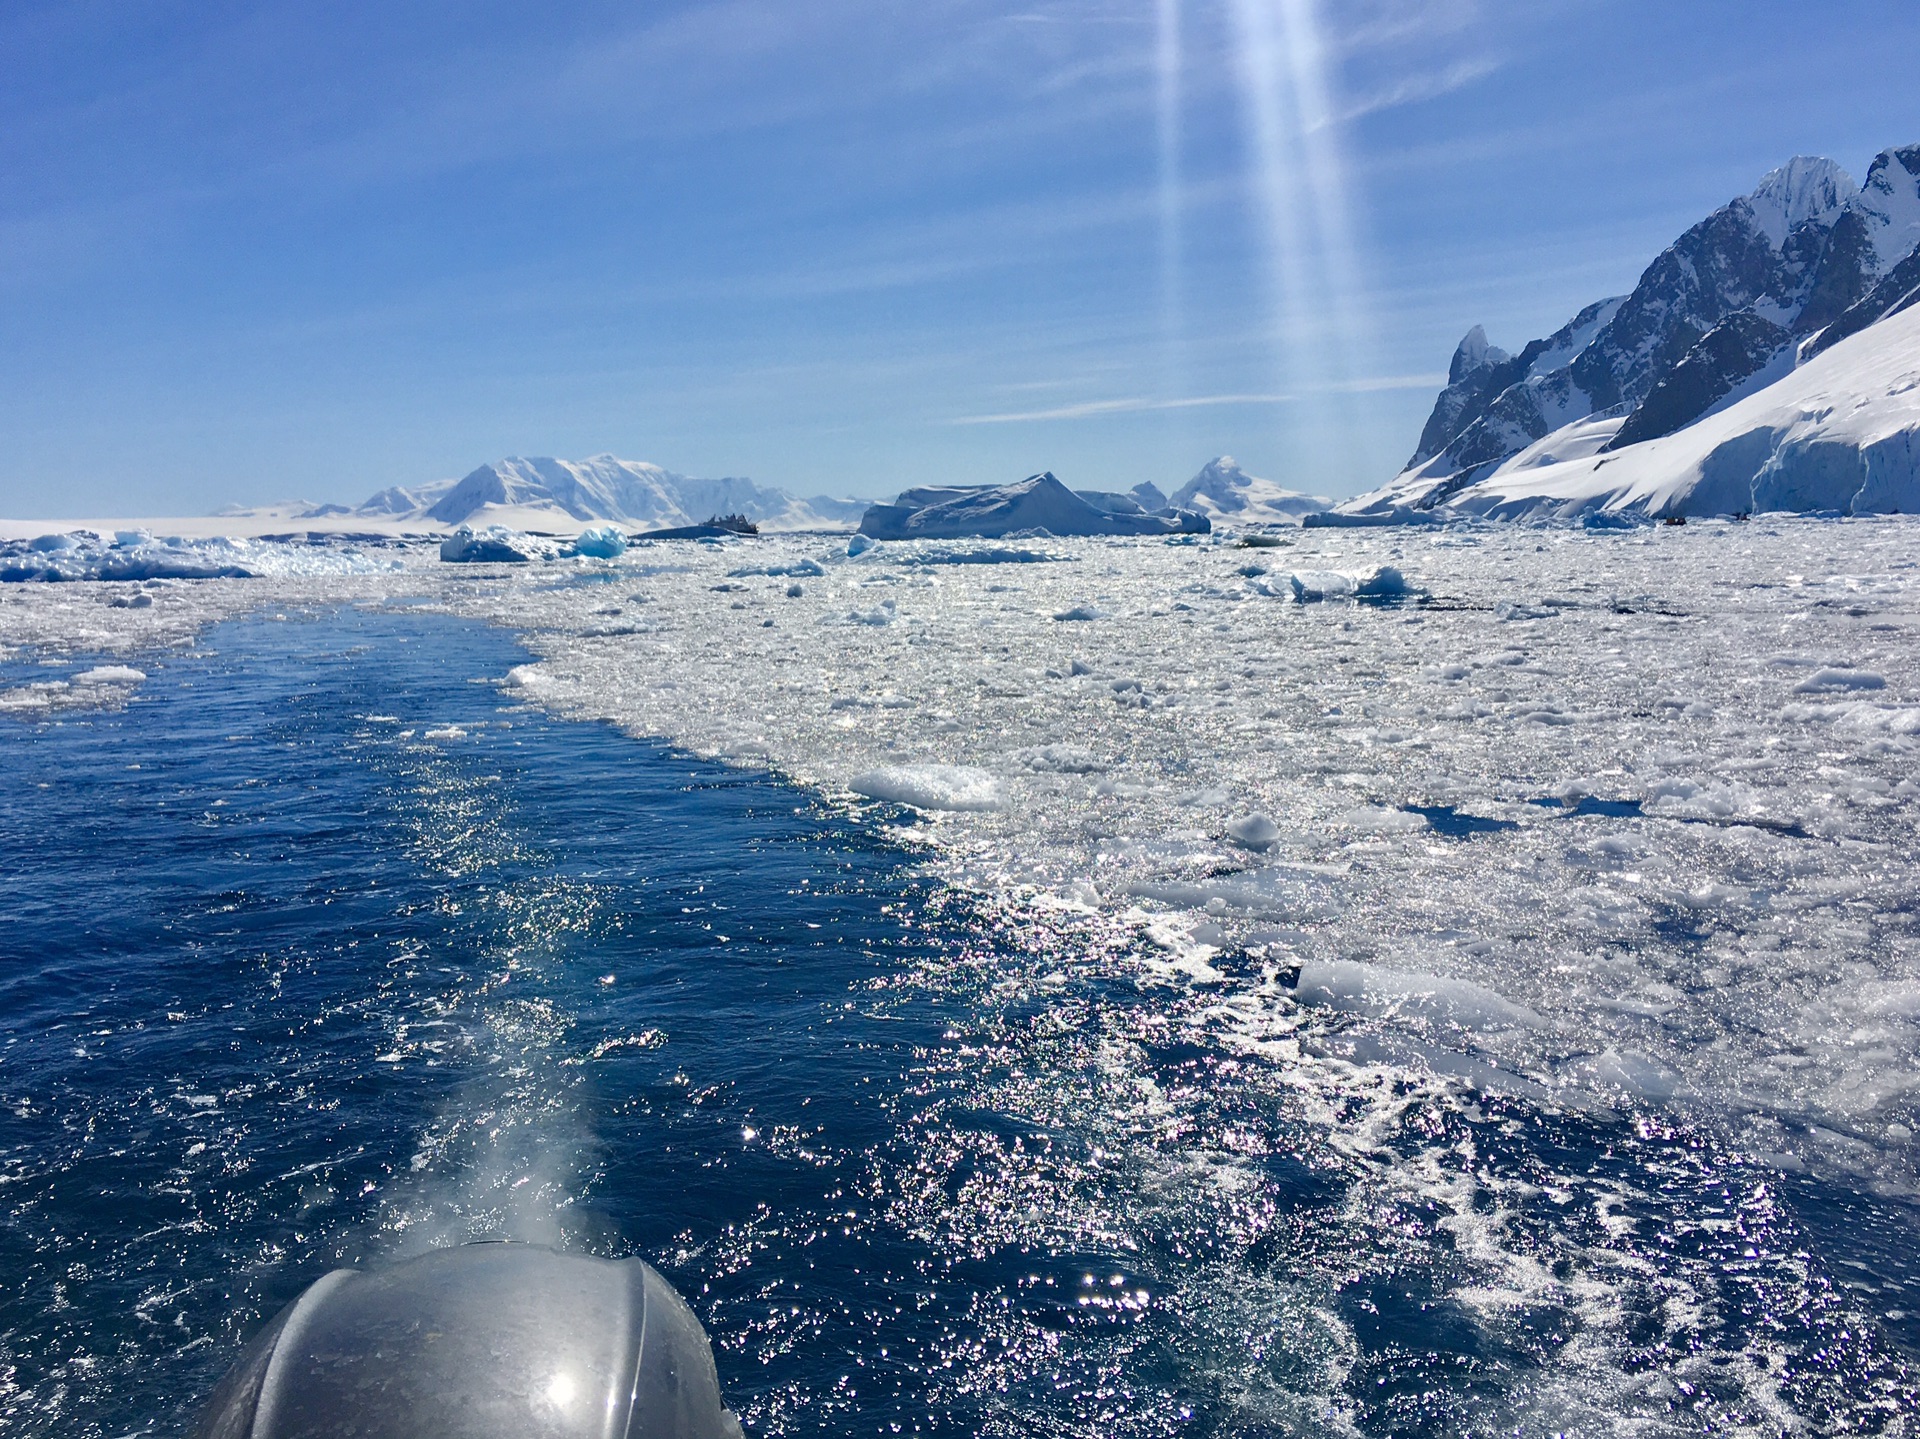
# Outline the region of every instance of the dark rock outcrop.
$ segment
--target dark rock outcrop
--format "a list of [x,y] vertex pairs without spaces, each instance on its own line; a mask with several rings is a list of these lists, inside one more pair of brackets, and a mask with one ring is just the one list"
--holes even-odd
[[1767,369],[1793,342],[1788,331],[1747,309],[1727,317],[1701,338],[1661,380],[1628,417],[1604,450],[1611,450],[1669,434],[1696,419]]

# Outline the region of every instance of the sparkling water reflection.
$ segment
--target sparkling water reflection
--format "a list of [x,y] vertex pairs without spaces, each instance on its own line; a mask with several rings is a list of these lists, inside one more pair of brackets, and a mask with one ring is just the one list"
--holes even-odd
[[1906,1302],[1916,1222],[1908,1202],[1763,1168],[1666,1110],[1573,1111],[1474,1057],[1443,1014],[1421,1024],[1286,1002],[1293,975],[1254,955],[1219,955],[1220,984],[1176,987],[1124,937],[1080,911],[1001,907],[928,887],[880,830],[771,781],[507,705],[490,682],[524,658],[502,634],[432,616],[345,613],[227,625],[200,655],[161,662],[128,708],[1,729],[0,1273],[0,1425],[17,1434],[176,1433],[249,1330],[321,1271],[471,1237],[505,1235],[658,1261],[714,1333],[725,1388],[754,1433],[1694,1433],[1720,1430],[1897,1431],[1914,1405]]

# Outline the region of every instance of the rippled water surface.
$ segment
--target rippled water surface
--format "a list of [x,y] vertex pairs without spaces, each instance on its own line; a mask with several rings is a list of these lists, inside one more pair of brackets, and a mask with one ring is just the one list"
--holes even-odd
[[0,1419],[17,1434],[178,1433],[251,1330],[322,1271],[477,1236],[508,1236],[655,1260],[714,1334],[723,1387],[753,1433],[1380,1434],[1905,1432],[1915,1405],[1914,1210],[1904,1197],[1759,1163],[1681,1107],[1574,1108],[1485,1062],[1448,1011],[1370,1015],[1315,1002],[1286,967],[1228,951],[1214,985],[1174,985],[1117,930],[1078,910],[1008,911],[934,890],[878,827],[769,780],[507,703],[495,681],[526,657],[500,632],[430,616],[342,612],[223,625],[193,657],[158,661],[126,707],[0,724]]

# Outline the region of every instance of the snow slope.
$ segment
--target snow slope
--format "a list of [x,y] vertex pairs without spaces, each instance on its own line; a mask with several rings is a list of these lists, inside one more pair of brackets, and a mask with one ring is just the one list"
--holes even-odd
[[[1557,463],[1525,463],[1525,454],[1450,497],[1438,511],[1498,518],[1578,516],[1590,512],[1659,516],[1692,516],[1789,510],[1856,514],[1920,512],[1920,306],[1875,323],[1767,387],[1673,434],[1607,453],[1556,455]],[[1593,424],[1563,431],[1567,451],[1584,447],[1599,429]],[[1543,455],[1555,451],[1555,436],[1536,446]]]
[[1881,152],[1861,188],[1832,160],[1798,156],[1688,230],[1648,265],[1630,295],[1589,305],[1552,336],[1533,341],[1515,356],[1492,346],[1479,326],[1469,331],[1454,354],[1448,378],[1406,469],[1389,485],[1336,507],[1341,515],[1379,519],[1407,506],[1431,508],[1494,474],[1524,451],[1591,417],[1621,422],[1608,444],[1614,450],[1667,435],[1769,383],[1791,368],[1812,337],[1850,313],[1858,329],[1858,305],[1920,244],[1920,146]]

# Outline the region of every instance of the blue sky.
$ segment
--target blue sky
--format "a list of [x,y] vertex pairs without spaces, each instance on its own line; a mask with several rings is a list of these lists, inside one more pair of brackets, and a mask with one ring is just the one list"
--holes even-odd
[[0,508],[13,516],[185,513],[288,496],[355,502],[383,486],[455,475],[500,455],[615,453],[698,475],[743,474],[805,493],[885,494],[912,483],[1004,481],[1046,467],[1080,488],[1178,483],[1218,452],[1299,488],[1350,494],[1387,478],[1410,451],[1454,342],[1475,321],[1510,347],[1556,326],[1586,301],[1623,290],[1678,231],[1794,153],[1830,154],[1859,177],[1878,148],[1920,140],[1920,8],[1903,1],[1631,0],[917,0],[726,0],[716,3],[9,0],[0,19]]

